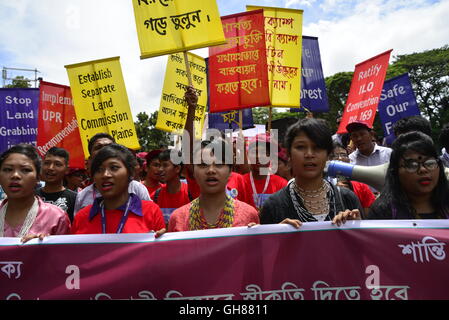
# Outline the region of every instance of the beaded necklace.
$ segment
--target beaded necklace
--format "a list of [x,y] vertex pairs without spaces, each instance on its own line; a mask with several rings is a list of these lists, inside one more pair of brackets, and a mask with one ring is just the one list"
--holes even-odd
[[224,207],[221,211],[217,221],[215,224],[209,224],[206,220],[204,216],[203,211],[200,207],[200,200],[201,199],[197,198],[191,202],[191,206],[189,212],[189,230],[198,230],[220,228],[227,228],[232,226],[234,219],[234,202],[233,198],[226,194],[226,198]]
[[310,213],[317,214],[328,214],[330,209],[330,204],[327,195],[329,191],[329,185],[323,181],[323,183],[321,187],[315,190],[305,190],[301,188],[295,183],[294,186],[295,190],[302,200],[305,207]]

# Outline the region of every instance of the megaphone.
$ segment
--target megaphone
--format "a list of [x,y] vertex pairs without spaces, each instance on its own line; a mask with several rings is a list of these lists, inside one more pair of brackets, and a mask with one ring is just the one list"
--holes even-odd
[[382,190],[385,183],[386,174],[389,164],[388,162],[384,164],[376,166],[365,166],[350,164],[345,162],[333,160],[327,162],[327,175],[331,177],[342,176],[360,182],[367,184],[379,191]]
[[[367,184],[379,191],[381,191],[385,183],[385,179],[389,163],[389,162],[381,165],[375,166],[363,166],[351,164],[345,162],[333,160],[332,161],[328,161],[326,167],[325,171],[329,177],[343,176],[350,179]],[[445,168],[446,177],[449,181],[449,168]]]

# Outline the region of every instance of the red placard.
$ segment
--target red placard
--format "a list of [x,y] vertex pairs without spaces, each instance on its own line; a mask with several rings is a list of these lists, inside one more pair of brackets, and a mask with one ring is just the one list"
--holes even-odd
[[346,128],[347,124],[357,121],[365,122],[370,128],[373,123],[378,105],[380,100],[380,96],[385,78],[389,60],[392,49],[385,52],[356,65],[348,97],[340,125],[338,129],[337,133],[343,133],[347,132]]
[[218,112],[270,105],[265,38],[263,9],[226,16],[221,18],[226,39],[228,43],[224,45],[211,47],[209,49],[210,112]]
[[51,147],[58,147],[66,149],[70,153],[69,166],[75,168],[85,168],[84,155],[72,97],[70,87],[62,85],[41,81],[40,84],[39,114],[38,123],[37,148],[42,158]]

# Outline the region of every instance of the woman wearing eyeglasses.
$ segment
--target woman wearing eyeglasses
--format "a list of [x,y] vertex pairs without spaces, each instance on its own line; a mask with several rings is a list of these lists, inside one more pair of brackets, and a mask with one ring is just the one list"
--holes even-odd
[[423,133],[415,131],[400,135],[393,144],[389,167],[387,173],[385,186],[381,194],[371,207],[366,219],[432,219],[449,218],[449,187],[444,172],[444,168],[438,157],[437,151],[431,138]]

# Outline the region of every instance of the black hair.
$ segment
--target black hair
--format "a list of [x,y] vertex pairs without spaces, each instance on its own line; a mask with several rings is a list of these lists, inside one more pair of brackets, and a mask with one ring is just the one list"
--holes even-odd
[[93,159],[91,166],[91,172],[92,178],[99,169],[103,162],[110,158],[116,158],[123,162],[123,163],[127,169],[129,176],[133,178],[137,162],[136,157],[125,147],[115,143],[106,146],[100,149]]
[[432,193],[431,201],[438,213],[444,217],[449,218],[449,187],[442,162],[438,159],[438,154],[432,139],[427,135],[418,131],[413,131],[399,135],[392,145],[392,151],[389,166],[386,175],[385,186],[375,204],[388,210],[397,210],[400,216],[407,216],[411,219],[415,219],[415,210],[411,204],[401,185],[399,178],[399,171],[400,161],[404,154],[410,150],[429,157],[433,157],[438,160],[439,174],[439,178],[438,183]]
[[39,177],[41,169],[42,163],[41,156],[40,158],[39,154],[34,146],[30,144],[21,143],[13,146],[1,154],[0,159],[0,167],[1,167],[3,163],[9,156],[10,155],[15,153],[20,154],[22,154],[28,157],[33,163],[37,173],[37,177]]
[[402,134],[413,131],[418,131],[423,133],[431,137],[432,132],[431,125],[429,121],[425,118],[416,114],[415,116],[406,117],[399,120],[393,124],[393,131],[396,137]]
[[310,118],[304,118],[299,120],[288,128],[285,137],[285,144],[288,154],[290,154],[293,141],[301,132],[304,132],[308,138],[312,140],[318,148],[326,150],[328,154],[332,154],[333,148],[332,133],[327,123],[324,119]]
[[342,133],[341,138],[342,144],[345,149],[347,148],[350,142],[350,133],[347,132],[343,134]]
[[449,123],[446,123],[443,127],[440,133],[439,138],[439,142],[441,145],[441,146],[445,148],[447,153],[449,153]]
[[[201,141],[201,148],[197,151],[202,151],[206,149],[210,149],[213,155],[216,156],[218,155],[217,162],[221,164],[225,164],[229,166],[232,171],[233,164],[233,147],[225,139],[219,138],[220,139],[206,140]],[[220,153],[221,154],[217,154],[217,152]]]
[[67,150],[63,148],[55,147],[53,147],[49,149],[45,155],[44,160],[47,155],[51,155],[63,158],[65,159],[66,166],[67,165],[69,164],[69,154]]
[[180,166],[180,176],[183,168],[183,162],[181,161],[175,164],[171,159],[171,155],[172,153],[176,154],[178,159],[182,159],[182,153],[180,150],[174,149],[166,149],[161,152],[158,157],[159,161],[169,161],[175,166]]
[[106,133],[97,133],[89,139],[88,146],[88,150],[90,155],[92,155],[92,149],[96,141],[102,138],[106,138],[110,139],[114,144],[115,142],[115,140],[110,134]]

